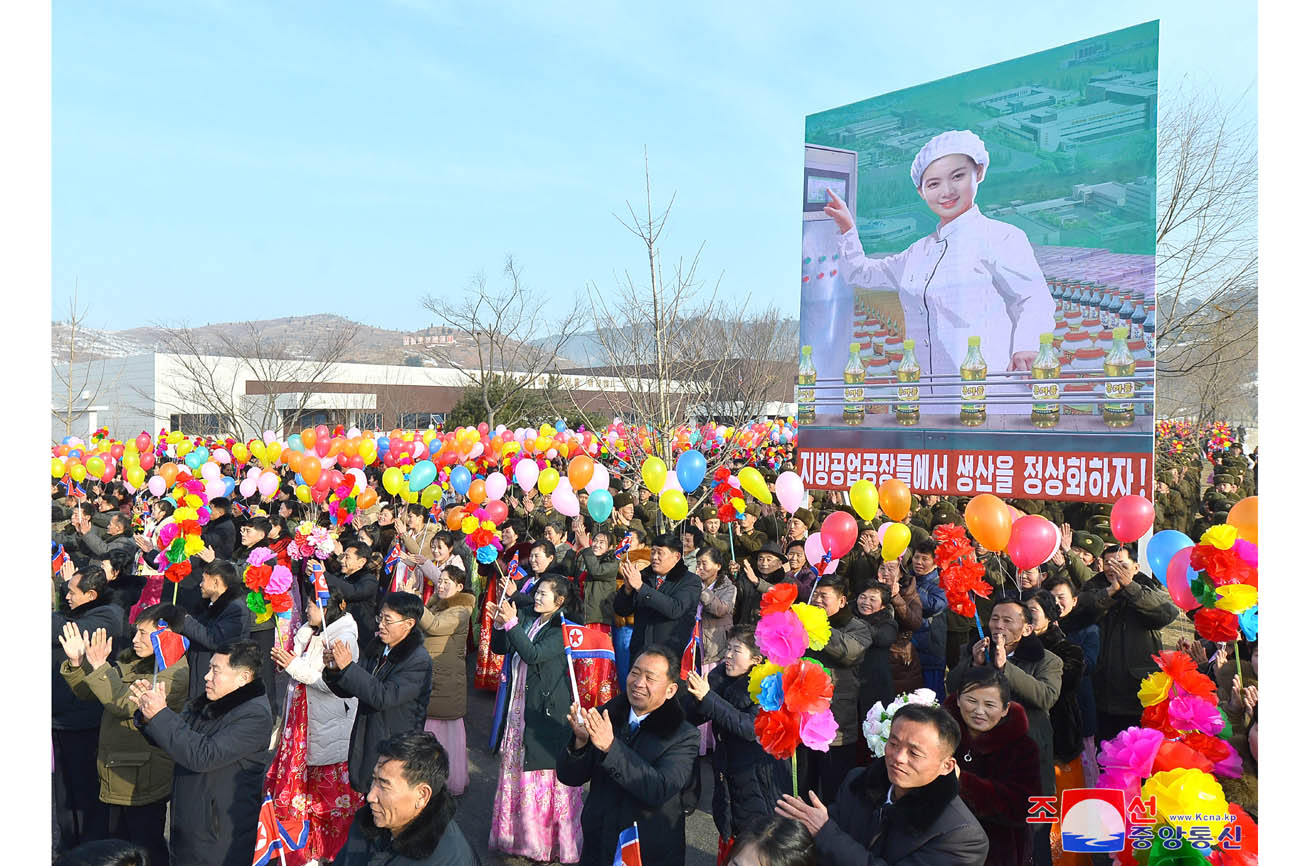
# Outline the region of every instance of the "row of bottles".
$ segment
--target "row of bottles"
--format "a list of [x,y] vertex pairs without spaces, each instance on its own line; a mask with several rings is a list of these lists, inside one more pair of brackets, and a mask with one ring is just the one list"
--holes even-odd
[[[1031,424],[1042,429],[1058,426],[1062,411],[1062,389],[1059,382],[1049,381],[1034,385],[1032,380],[1060,380],[1063,363],[1056,350],[1053,332],[1040,335],[1039,351],[1031,367]],[[920,422],[919,385],[921,371],[914,354],[914,340],[903,339],[901,356],[895,366],[883,358],[871,358],[869,365],[873,374],[888,372],[898,383],[895,415],[898,425],[911,426]],[[981,353],[979,336],[968,337],[968,352],[960,367],[960,422],[966,426],[981,426],[987,422],[986,383],[988,366]],[[863,365],[861,343],[850,343],[849,359],[843,374],[843,424],[850,426],[862,426],[868,413],[885,413],[889,407],[883,402],[868,403],[865,385],[869,378],[879,382],[879,376],[868,376],[868,366]],[[1080,349],[1076,354],[1079,378],[1095,377],[1102,372],[1106,378],[1134,377],[1137,365],[1128,343],[1128,328],[1114,328],[1112,346],[1102,359],[1100,349]],[[1134,424],[1134,381],[1106,382],[1104,388],[1106,402],[1100,406],[1104,424],[1118,429]],[[816,419],[816,375],[811,346],[802,346],[796,393],[799,424],[813,424]],[[1066,388],[1091,397],[1094,387],[1083,382]],[[1076,414],[1094,414],[1093,403],[1079,403],[1071,410]],[[1093,368],[1092,352],[1099,353],[1100,369]]]

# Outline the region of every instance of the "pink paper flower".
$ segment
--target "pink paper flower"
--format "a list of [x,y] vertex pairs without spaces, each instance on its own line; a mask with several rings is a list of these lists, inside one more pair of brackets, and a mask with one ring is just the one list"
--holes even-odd
[[197,516],[197,521],[200,526],[206,526],[212,516],[209,510],[206,506],[201,506],[196,510]]
[[1241,756],[1236,749],[1229,744],[1229,756],[1214,764],[1213,769],[1214,775],[1225,778],[1241,778],[1243,774],[1243,762]]
[[1151,728],[1129,727],[1110,740],[1101,742],[1098,763],[1109,776],[1120,778],[1133,777],[1140,781],[1151,774],[1154,761],[1164,737],[1160,731]]
[[838,727],[830,708],[815,714],[801,713],[799,732],[802,743],[809,748],[827,753],[830,745],[838,732]]
[[163,525],[159,530],[159,548],[167,548],[171,543],[179,534],[180,530],[178,524],[171,522]]
[[270,595],[277,595],[287,592],[292,583],[292,574],[286,567],[277,564],[272,570],[270,579],[265,589],[265,594]]
[[1257,545],[1244,539],[1238,538],[1234,543],[1232,550],[1243,563],[1253,568],[1258,568],[1258,550]]
[[247,561],[250,566],[259,566],[275,558],[275,552],[268,548],[256,548],[249,553]]
[[1097,787],[1102,788],[1120,790],[1124,792],[1125,802],[1129,802],[1134,797],[1139,795],[1142,778],[1135,773],[1127,771],[1113,771],[1105,770],[1099,773]]
[[1217,708],[1209,701],[1193,695],[1181,695],[1170,700],[1168,711],[1168,718],[1170,726],[1181,731],[1199,731],[1213,735],[1223,729],[1223,719]]
[[808,640],[806,631],[796,615],[789,610],[770,613],[759,618],[755,631],[756,641],[760,650],[767,659],[780,666],[792,664],[799,659],[808,648]]

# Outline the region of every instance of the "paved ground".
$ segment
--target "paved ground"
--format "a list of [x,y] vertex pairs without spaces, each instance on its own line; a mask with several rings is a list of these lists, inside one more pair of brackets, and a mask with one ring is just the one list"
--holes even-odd
[[[465,722],[469,760],[470,784],[464,795],[457,800],[457,821],[486,866],[513,865],[529,862],[516,858],[507,858],[487,848],[500,757],[488,752],[494,694],[471,688]],[[703,770],[704,781],[700,808],[686,820],[688,852],[685,866],[711,866],[716,862],[718,837],[709,810],[712,794],[709,765],[706,758]],[[474,679],[471,668],[470,683]]]

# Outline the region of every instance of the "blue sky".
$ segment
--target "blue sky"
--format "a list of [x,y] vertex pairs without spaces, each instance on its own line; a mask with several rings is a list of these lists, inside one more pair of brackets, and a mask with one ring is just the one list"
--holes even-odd
[[76,280],[92,326],[124,329],[160,320],[201,323],[331,311],[379,327],[408,328],[429,322],[421,297],[454,294],[481,268],[494,278],[506,253],[515,254],[530,285],[565,303],[592,282],[612,287],[615,272],[644,273],[643,248],[612,216],[643,196],[643,147],[648,148],[658,202],[676,192],[675,219],[662,240],[666,257],[690,254],[705,241],[701,270],[729,293],[798,314],[800,160],[804,115],[1155,18],[1161,19],[1161,89],[1183,79],[1234,98],[1256,84],[1255,5],[1204,2],[1070,2],[945,4],[947,11],[919,11],[920,4],[713,4],[650,10],[629,4],[369,2],[157,2],[61,3],[52,6],[52,301],[59,316]]

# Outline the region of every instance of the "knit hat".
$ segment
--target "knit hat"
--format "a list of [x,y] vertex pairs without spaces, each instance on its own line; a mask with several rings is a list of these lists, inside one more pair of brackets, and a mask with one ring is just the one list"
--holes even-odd
[[628,493],[619,493],[613,497],[613,501],[615,509],[623,508],[629,505],[634,505],[634,500]]
[[934,161],[947,155],[962,154],[969,156],[977,165],[989,166],[989,156],[982,140],[970,130],[950,130],[934,137],[916,154],[911,169],[911,178],[915,187],[920,188],[924,172]]
[[792,518],[800,520],[807,527],[810,529],[814,526],[814,517],[811,511],[805,508],[799,508],[792,514]]

